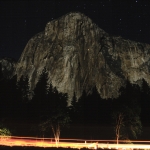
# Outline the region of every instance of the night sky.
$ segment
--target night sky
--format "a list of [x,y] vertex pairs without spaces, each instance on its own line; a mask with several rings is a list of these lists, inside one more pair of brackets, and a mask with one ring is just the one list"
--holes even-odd
[[122,36],[123,38],[146,43],[150,44],[150,37],[149,39],[150,31],[150,0],[79,0],[46,0],[48,1],[42,0],[31,1],[29,0],[10,0],[12,1],[5,0],[1,0],[0,3],[0,58],[7,56],[8,57],[12,57],[18,60],[28,41],[31,37],[40,32],[43,31],[47,23],[52,20],[60,17],[72,11],[78,11],[84,14],[92,19],[94,23],[95,23],[101,28],[107,32],[112,35],[118,36]]

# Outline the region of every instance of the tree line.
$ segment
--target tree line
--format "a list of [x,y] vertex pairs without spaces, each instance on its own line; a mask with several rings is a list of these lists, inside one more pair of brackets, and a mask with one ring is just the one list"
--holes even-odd
[[120,92],[121,94],[119,98],[115,99],[109,99],[105,100],[101,98],[95,86],[92,91],[91,94],[87,94],[84,90],[81,97],[77,100],[75,92],[72,99],[71,106],[67,107],[68,99],[68,95],[65,93],[58,92],[58,90],[50,84],[48,84],[48,75],[45,69],[43,69],[38,82],[33,92],[34,93],[32,99],[29,100],[29,96],[31,91],[29,89],[29,82],[28,77],[22,76],[18,82],[16,76],[9,80],[1,77],[0,84],[0,118],[12,118],[20,120],[31,120],[37,123],[37,125],[43,135],[47,132],[48,129],[51,129],[57,141],[59,141],[60,131],[60,126],[65,125],[69,123],[73,124],[77,123],[92,124],[109,124],[114,126],[114,133],[117,139],[125,139],[136,138],[139,132],[141,134],[142,123],[147,123],[150,121],[148,119],[150,116],[149,108],[148,108],[150,96],[150,89],[145,80],[142,81],[142,85],[140,88],[138,85],[130,84],[128,80],[125,87],[120,88]]

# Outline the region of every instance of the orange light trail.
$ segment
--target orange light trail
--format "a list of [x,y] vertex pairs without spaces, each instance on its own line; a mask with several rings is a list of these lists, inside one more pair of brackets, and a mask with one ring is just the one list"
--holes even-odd
[[[45,138],[27,137],[22,137],[14,136],[6,137],[0,136],[0,145],[7,146],[25,146],[42,147],[55,147],[72,148],[79,148],[77,149],[84,148],[88,148],[93,149],[102,148],[117,149],[130,148],[135,149],[133,148],[144,149],[150,149],[150,141],[129,141],[133,143],[129,144],[115,144],[116,142],[116,140],[95,140],[77,139],[60,139],[60,141],[57,145],[55,142],[54,138]],[[126,142],[122,140],[121,140],[118,142]]]

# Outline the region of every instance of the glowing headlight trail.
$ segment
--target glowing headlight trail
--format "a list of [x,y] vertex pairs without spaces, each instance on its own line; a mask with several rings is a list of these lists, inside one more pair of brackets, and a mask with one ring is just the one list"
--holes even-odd
[[[122,148],[127,149],[127,148],[134,149],[136,148],[141,149],[150,149],[150,141],[129,141],[133,143],[134,144],[119,144],[117,145],[115,140],[94,140],[76,139],[60,139],[60,142],[57,144],[56,144],[54,139],[52,138],[45,138],[27,137],[21,137],[14,136],[10,137],[0,137],[0,145],[11,146],[26,146],[43,147],[62,147],[67,148],[65,147],[75,148],[79,148],[77,149],[84,148],[88,148],[92,149],[103,148],[124,149]],[[118,142],[126,142],[121,140]]]

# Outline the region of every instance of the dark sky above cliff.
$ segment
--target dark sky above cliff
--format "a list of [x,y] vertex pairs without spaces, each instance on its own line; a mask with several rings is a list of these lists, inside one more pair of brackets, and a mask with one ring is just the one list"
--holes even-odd
[[43,31],[45,27],[46,23],[63,15],[69,12],[74,11],[78,11],[85,14],[89,17],[101,28],[110,34],[115,35],[122,36],[123,38],[141,42],[148,43],[150,44],[150,37],[149,39],[150,31],[150,0],[79,0],[81,1],[75,0],[49,0],[45,1],[41,0],[32,1],[28,0],[10,0],[12,1],[5,0],[1,0],[0,3],[0,57],[6,56],[11,57],[18,59],[22,52],[29,39],[37,33]]

